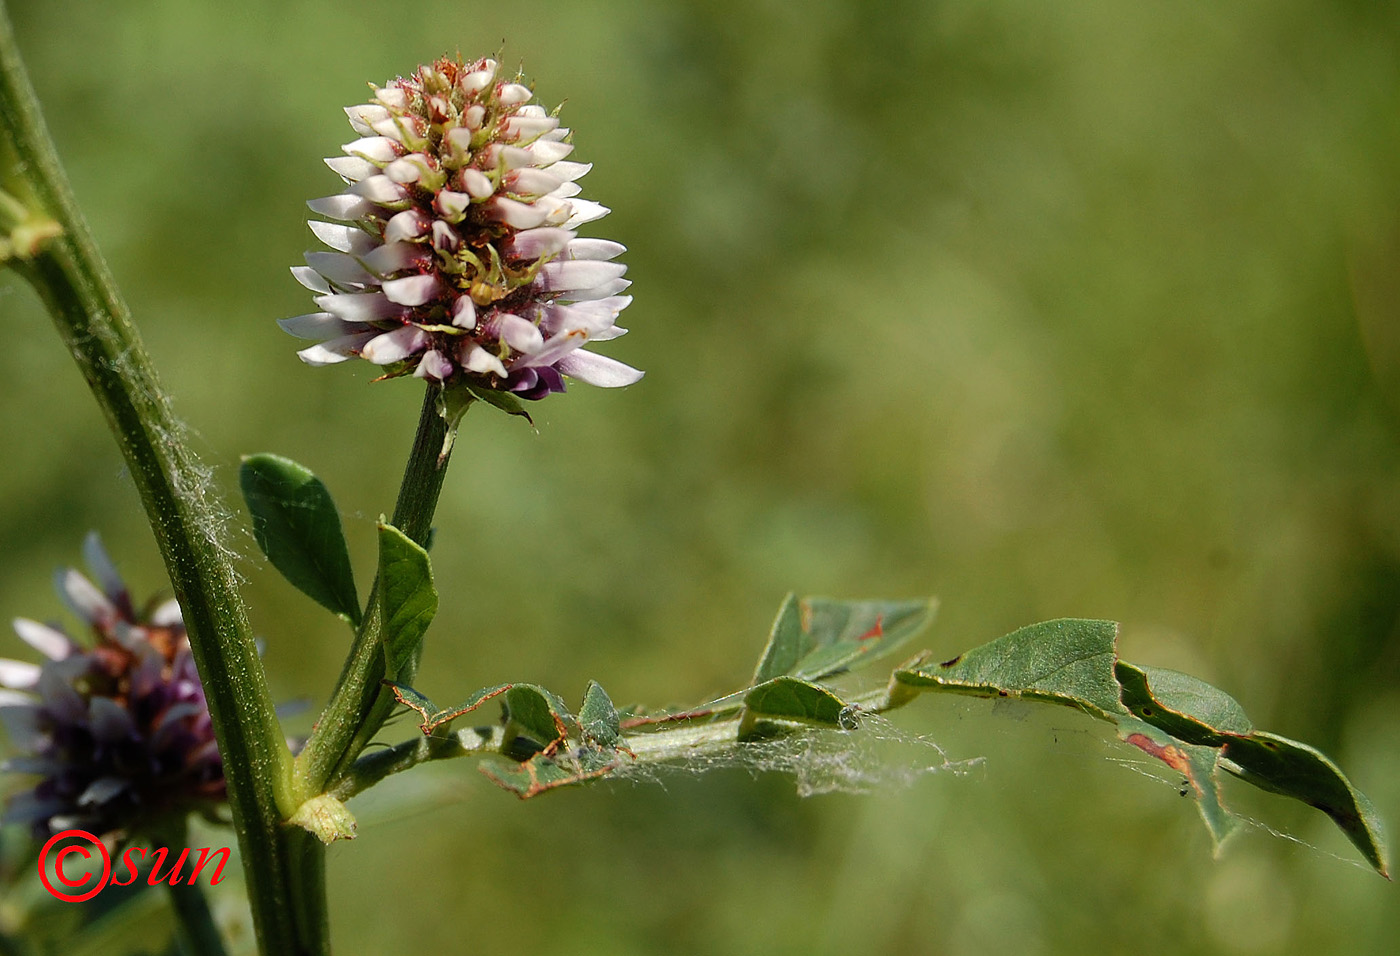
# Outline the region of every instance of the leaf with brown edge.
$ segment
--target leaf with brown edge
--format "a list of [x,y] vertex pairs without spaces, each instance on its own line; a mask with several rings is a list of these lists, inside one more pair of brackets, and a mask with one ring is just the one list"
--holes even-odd
[[420,729],[424,735],[428,735],[437,727],[475,710],[487,701],[508,691],[515,685],[511,684],[504,684],[476,691],[466,702],[456,707],[447,709],[439,709],[425,696],[410,687],[385,679],[383,684],[391,689],[398,703],[418,712],[422,719]]

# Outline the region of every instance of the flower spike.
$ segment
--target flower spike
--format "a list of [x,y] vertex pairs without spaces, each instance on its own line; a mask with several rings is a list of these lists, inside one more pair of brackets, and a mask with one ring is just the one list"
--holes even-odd
[[592,167],[571,160],[570,131],[536,102],[529,86],[502,76],[496,60],[463,61],[443,58],[375,91],[371,102],[345,109],[357,138],[326,162],[347,184],[341,193],[310,202],[311,210],[334,222],[311,221],[312,232],[333,251],[307,253],[305,266],[292,267],[297,280],[315,293],[319,312],[280,321],[288,333],[317,342],[297,354],[310,365],[328,365],[359,357],[385,369],[382,379],[410,374],[467,394],[496,391],[531,400],[564,389],[564,376],[604,387],[630,386],[644,374],[620,362],[584,351],[584,346],[621,336],[616,317],[630,303],[624,266],[613,261],[625,247],[603,239],[578,239],[575,228],[606,215],[607,207],[579,198],[577,181]]

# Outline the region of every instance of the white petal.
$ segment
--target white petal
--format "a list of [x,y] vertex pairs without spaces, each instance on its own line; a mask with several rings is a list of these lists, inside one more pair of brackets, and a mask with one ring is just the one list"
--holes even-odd
[[587,164],[574,162],[563,161],[554,163],[548,167],[548,171],[563,181],[571,182],[580,178],[592,169],[592,164]]
[[551,291],[564,291],[592,289],[619,278],[626,273],[626,264],[589,260],[566,260],[547,263],[540,269],[539,278],[542,287]]
[[300,284],[312,292],[323,295],[331,293],[331,287],[324,277],[307,266],[292,266],[290,271]]
[[388,116],[371,124],[371,132],[386,137],[409,148],[413,148],[421,137],[417,123],[413,116]]
[[494,61],[488,60],[482,69],[463,75],[459,80],[459,86],[468,96],[481,92],[494,81],[496,65]]
[[467,108],[462,115],[462,121],[469,130],[475,131],[481,129],[484,122],[486,112],[484,107],[478,103]]
[[541,138],[528,147],[535,157],[535,162],[543,167],[564,159],[575,149],[572,144],[558,142]]
[[172,598],[162,603],[151,613],[150,620],[153,625],[166,627],[183,624],[182,612],[177,599]]
[[493,193],[495,188],[491,180],[485,173],[473,168],[464,168],[459,175],[461,185],[472,198],[479,199],[485,199]]
[[303,339],[322,341],[368,330],[362,323],[350,323],[336,317],[327,312],[318,312],[278,320],[278,324],[283,330],[296,337]]
[[67,658],[77,649],[75,644],[67,635],[52,627],[27,618],[15,618],[12,623],[14,629],[18,636],[32,647],[52,660],[62,660]]
[[434,248],[442,252],[455,253],[460,247],[462,243],[461,237],[452,225],[441,219],[434,219],[432,226],[432,243]]
[[498,196],[486,203],[488,213],[491,217],[517,229],[530,229],[544,225],[550,210],[537,203],[528,204]]
[[464,126],[456,126],[446,131],[443,136],[444,149],[440,152],[446,159],[446,163],[449,167],[463,164],[470,159],[471,151],[472,130]]
[[365,343],[380,333],[374,331],[345,336],[312,346],[296,353],[306,364],[317,366],[336,364],[352,358]]
[[537,259],[547,256],[553,256],[572,248],[577,241],[573,232],[556,227],[544,227],[526,230],[512,234],[505,243],[505,251],[508,256],[519,259]]
[[514,146],[499,144],[494,144],[483,151],[484,161],[487,167],[500,167],[507,171],[534,165],[535,157],[528,149]]
[[369,215],[374,210],[374,204],[362,196],[345,193],[312,200],[307,203],[308,207],[317,214],[341,221],[352,221],[361,219]]
[[313,220],[308,220],[307,224],[316,237],[327,246],[339,252],[362,256],[380,244],[374,237],[357,227],[338,223],[330,223]]
[[532,353],[537,352],[544,346],[544,339],[539,329],[531,322],[519,316],[509,313],[495,312],[488,324],[493,332],[513,350],[517,352]]
[[507,191],[522,194],[541,196],[548,194],[562,185],[564,180],[548,172],[530,166],[508,173],[504,178],[504,185]]
[[388,137],[378,136],[369,136],[357,140],[342,147],[342,151],[348,155],[362,157],[376,163],[382,164],[390,162],[401,155],[402,150],[398,143]]
[[580,302],[599,300],[615,296],[623,292],[632,284],[631,280],[620,277],[589,289],[572,291],[561,297],[567,301]]
[[385,241],[389,243],[414,239],[424,236],[429,232],[431,221],[428,216],[416,209],[407,209],[393,215],[386,224],[384,236]]
[[401,87],[392,86],[375,91],[375,99],[389,108],[401,111],[406,109],[408,104],[408,92]]
[[324,159],[326,165],[349,182],[357,182],[379,173],[381,169],[373,163],[360,157],[344,156]]
[[471,206],[472,197],[466,193],[443,189],[438,192],[433,204],[435,210],[447,220],[455,222],[459,221],[464,217],[467,210]]
[[381,293],[338,293],[316,297],[313,301],[323,309],[349,322],[369,322],[385,320],[402,316],[404,310]]
[[578,195],[581,191],[581,187],[575,182],[565,182],[548,194],[551,198],[562,199],[570,199]]
[[374,284],[377,280],[353,257],[344,253],[332,252],[308,252],[303,254],[308,266],[332,282],[340,284]]
[[580,350],[563,357],[555,366],[561,373],[588,384],[600,387],[621,387],[633,384],[643,377],[643,372],[610,358],[586,351]]
[[373,134],[372,123],[390,116],[389,110],[380,105],[362,104],[344,108],[353,128],[364,136]]
[[401,361],[418,352],[426,345],[428,337],[426,332],[414,325],[406,325],[390,332],[378,335],[363,346],[361,350],[361,357],[377,365],[385,365]]
[[0,659],[0,685],[15,690],[25,690],[34,688],[38,684],[41,668],[35,664],[7,659]]
[[580,199],[571,199],[572,215],[563,225],[567,228],[573,229],[588,222],[594,221],[607,215],[611,210],[607,207],[592,201]]
[[427,157],[420,153],[412,153],[395,160],[384,167],[383,173],[393,181],[402,184],[418,182],[432,168]]
[[503,378],[507,377],[508,373],[504,366],[497,357],[475,343],[467,342],[462,354],[462,364],[467,370],[480,374],[491,372]]
[[543,106],[538,104],[527,104],[518,108],[515,115],[524,117],[539,118],[544,117],[548,115]]
[[603,239],[583,238],[571,241],[561,257],[568,260],[586,260],[609,261],[626,251],[626,247],[619,243]]
[[549,116],[537,117],[517,114],[506,121],[502,127],[502,134],[505,138],[515,141],[525,140],[530,141],[556,128],[559,124],[558,118]]
[[374,204],[387,207],[409,201],[409,196],[405,188],[383,174],[370,177],[355,184],[349,191],[368,200]]
[[464,295],[459,297],[454,301],[451,311],[453,325],[465,329],[474,329],[477,323],[475,305],[469,296]]
[[524,104],[533,97],[532,91],[524,85],[513,83],[507,83],[500,86],[497,93],[498,102],[506,107]]
[[105,593],[114,597],[126,594],[126,586],[106,551],[97,532],[92,531],[85,537],[82,549],[84,560]]
[[382,286],[385,296],[392,302],[411,307],[423,305],[435,298],[441,289],[441,284],[435,275],[430,273],[399,278],[385,281]]

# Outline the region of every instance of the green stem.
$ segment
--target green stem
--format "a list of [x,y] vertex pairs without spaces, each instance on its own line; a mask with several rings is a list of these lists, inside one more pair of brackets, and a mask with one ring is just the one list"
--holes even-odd
[[[297,789],[303,800],[323,792],[350,769],[362,749],[376,734],[395,706],[393,696],[380,684],[386,673],[379,610],[379,587],[376,579],[360,626],[334,692],[305,748],[296,760]],[[441,386],[430,386],[426,391],[415,436],[391,523],[417,544],[426,547],[449,458],[443,451],[450,427],[438,409]],[[398,679],[412,680],[412,664]]]
[[177,932],[183,952],[188,956],[226,956],[227,952],[209,906],[202,886],[194,881],[182,883],[171,881],[168,887],[171,903],[178,922]]
[[34,257],[12,262],[39,293],[115,435],[147,513],[182,611],[218,739],[257,932],[263,953],[294,954],[323,952],[327,943],[315,926],[298,925],[315,916],[315,901],[307,914],[293,894],[290,853],[282,835],[282,821],[295,809],[290,782],[290,757],[274,709],[227,549],[223,543],[225,519],[220,505],[209,493],[209,474],[186,444],[127,309],[76,205],[26,74],[4,6],[0,2],[0,121],[15,162],[13,173],[22,179],[30,200],[59,225],[62,233],[41,243]]

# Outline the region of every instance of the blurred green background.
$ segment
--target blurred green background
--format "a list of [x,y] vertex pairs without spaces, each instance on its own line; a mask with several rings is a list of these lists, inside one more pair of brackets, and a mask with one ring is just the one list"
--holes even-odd
[[[420,400],[415,382],[368,385],[368,368],[303,368],[273,320],[312,308],[286,269],[312,246],[304,201],[338,189],[321,159],[353,137],[339,108],[444,51],[520,63],[574,130],[587,195],[615,209],[586,233],[624,241],[637,301],[624,317],[633,335],[600,349],[649,373],[625,393],[577,387],[536,407],[539,432],[479,409],[467,417],[438,515],[435,573],[443,595],[419,686],[443,702],[505,679],[535,680],[573,700],[595,678],[618,700],[683,705],[735,689],[747,678],[784,592],[943,599],[926,646],[952,654],[1029,622],[1068,615],[1119,619],[1126,658],[1190,671],[1234,693],[1258,725],[1323,747],[1400,827],[1400,12],[1369,0],[1171,3],[1005,0],[416,3],[13,2],[21,44],[78,193],[182,414],[231,502],[240,453],[272,450],[310,465],[336,493],[361,575],[369,580],[375,516],[390,508]],[[1087,720],[927,699],[894,718],[959,757],[989,758],[972,776],[934,775],[878,795],[797,798],[790,778],[732,770],[563,793],[520,805],[461,764],[388,784],[361,802],[362,838],[330,850],[333,914],[340,951],[651,953],[1389,953],[1400,928],[1400,903],[1318,813],[1266,798],[1242,805],[1307,845],[1251,830],[1215,862],[1192,806],[1121,764]],[[48,576],[97,527],[138,591],[161,586],[159,559],[114,444],[30,291],[8,276],[0,284],[6,351],[0,509],[0,614],[58,618]],[[265,566],[239,511],[230,525],[277,697],[322,701],[346,648],[344,631]],[[5,633],[0,656],[29,656]]]

